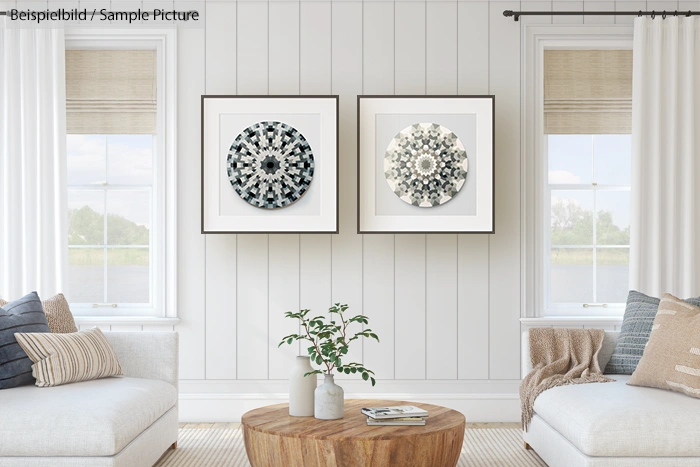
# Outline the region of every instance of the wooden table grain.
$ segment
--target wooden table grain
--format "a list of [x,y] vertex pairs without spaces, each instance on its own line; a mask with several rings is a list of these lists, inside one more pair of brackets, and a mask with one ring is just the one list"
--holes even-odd
[[[457,464],[462,446],[466,424],[465,417],[459,412],[439,406],[414,402],[374,400],[348,399],[345,403],[344,418],[339,420],[318,420],[312,417],[289,417],[287,404],[273,405],[249,411],[242,418],[245,445],[251,467],[453,467]],[[384,406],[411,405],[423,408],[430,413],[425,426],[403,426],[379,427],[366,425],[366,417],[359,412],[362,407]]]

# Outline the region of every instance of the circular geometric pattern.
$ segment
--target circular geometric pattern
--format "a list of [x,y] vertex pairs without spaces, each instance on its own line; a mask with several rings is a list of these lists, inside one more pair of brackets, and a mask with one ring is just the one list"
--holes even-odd
[[286,207],[297,201],[306,193],[313,178],[315,164],[312,150],[302,133],[290,125],[277,121],[261,121],[247,128],[238,135],[230,148],[227,159],[227,170],[230,183],[242,199],[254,206],[266,209],[274,209]]
[[466,179],[468,168],[468,159],[464,146],[455,134],[444,126],[434,123],[418,123],[405,128],[394,137],[387,147],[384,160],[384,172],[387,182],[394,193],[402,200],[411,205],[422,207],[432,207],[444,204],[452,199],[462,187]]

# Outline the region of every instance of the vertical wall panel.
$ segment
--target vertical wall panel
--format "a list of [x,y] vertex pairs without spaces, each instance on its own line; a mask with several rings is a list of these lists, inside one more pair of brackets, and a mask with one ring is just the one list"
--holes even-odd
[[236,379],[237,350],[237,305],[236,301],[237,267],[236,235],[206,235],[206,279],[205,283],[206,293],[206,379]]
[[[393,379],[395,375],[395,308],[394,253],[395,239],[393,235],[374,235],[364,235],[363,244],[363,310],[370,319],[371,328],[379,335],[382,343],[367,341],[364,345],[364,363],[382,379]],[[363,94],[394,94],[394,4],[387,2],[361,4],[363,19],[362,33],[363,75]]]
[[268,235],[238,235],[237,292],[237,303],[236,307],[238,311],[237,326],[237,379],[267,379],[269,351],[268,302]]
[[299,17],[299,2],[269,2],[269,94],[299,94],[299,30],[300,26]]
[[[300,355],[300,347],[297,343],[277,347],[282,337],[299,331],[298,321],[283,317],[286,311],[297,312],[299,308],[300,266],[299,260],[300,248],[300,235],[275,234],[269,236],[269,249],[268,266],[269,288],[268,293],[269,321],[269,379],[287,379],[296,355]],[[270,94],[298,94],[300,87],[300,7],[298,2],[270,2],[269,7],[269,53],[270,57],[269,88]]]
[[[332,12],[332,93],[340,95],[340,124],[339,183],[340,233],[332,237],[332,301],[350,304],[349,314],[353,315],[363,313],[363,288],[362,277],[363,271],[362,236],[357,235],[356,209],[357,203],[357,157],[356,96],[362,93],[362,11],[360,3],[334,3],[331,8]],[[346,361],[363,362],[364,343],[356,343],[346,357]],[[353,324],[352,332],[361,331],[362,325]]]
[[179,285],[177,293],[178,312],[181,323],[175,328],[180,334],[180,379],[203,379],[205,374],[205,241],[199,221],[201,212],[200,199],[200,140],[199,133],[201,96],[205,90],[205,31],[201,29],[178,29],[178,122],[178,149],[177,184],[178,194],[177,217],[178,243],[177,247],[178,263],[177,281]]
[[698,11],[700,8],[700,0],[679,0],[678,3],[678,9],[679,13],[681,12],[694,11]]
[[[583,7],[585,11],[615,11],[615,2],[604,1],[585,1]],[[615,16],[583,16],[584,24],[613,24],[615,20]]]
[[[236,235],[209,235],[205,237],[206,247],[206,379],[235,379],[237,358],[236,299]],[[209,3],[206,7],[206,94],[236,94],[236,3]],[[227,349],[226,353],[220,350]]]
[[[400,379],[422,379],[426,377],[426,331],[420,332],[426,324],[426,235],[395,235],[395,286],[394,290],[395,310],[395,378]],[[409,3],[397,3],[398,10],[402,16],[401,21],[395,21],[395,62],[396,70],[404,70],[404,74],[395,76],[396,94],[426,94],[426,55],[421,56],[421,52],[425,53],[426,32],[425,25],[425,4],[417,3],[423,10],[416,8],[408,9]],[[416,51],[417,44],[421,45]]]
[[394,298],[395,280],[394,254],[395,242],[395,235],[365,235],[363,253],[363,305],[364,313],[368,316],[370,328],[379,336],[381,342],[366,340],[363,345],[364,352],[363,360],[367,367],[375,372],[379,379],[393,379],[395,375],[395,317],[396,311]]
[[[457,258],[457,234],[452,234],[426,236],[426,373],[427,379],[457,379],[458,365],[457,340],[458,336],[457,319]],[[428,94],[448,95],[457,93],[458,87],[457,47],[458,41],[457,27],[458,19],[456,2],[428,2],[426,6],[426,86]]]
[[393,94],[395,77],[394,68],[394,2],[368,2],[362,5],[363,15],[363,94]]
[[487,1],[482,2],[458,2],[458,70],[459,74],[458,89],[458,94],[488,94],[488,71],[489,49],[483,46],[483,37],[488,37],[489,31],[489,6]]
[[395,235],[395,242],[395,348],[395,379],[422,379],[426,378],[426,265],[426,235]]
[[[521,3],[523,11],[552,11],[552,2],[545,0],[539,0],[537,1],[529,1]],[[551,24],[554,18],[550,15],[548,16],[524,16],[519,19],[523,25],[528,24]]]
[[237,2],[237,28],[236,32],[237,42],[237,70],[238,94],[268,94],[268,6],[267,2]]
[[520,68],[520,25],[512,20],[503,21],[502,13],[504,9],[518,10],[519,2],[492,2],[490,6],[490,93],[496,95],[496,162],[496,205],[495,234],[489,237],[490,325],[490,379],[515,379],[519,378],[520,290]]
[[299,310],[299,289],[300,279],[299,256],[299,235],[269,235],[269,288],[268,292],[269,308],[269,337],[268,341],[269,351],[269,379],[287,379],[296,355],[300,355],[298,344],[278,346],[282,337],[299,331],[298,321],[283,317],[286,311],[295,312]]
[[[268,319],[269,305],[269,268],[269,235],[238,235],[237,292],[237,313],[238,350],[237,373],[238,379],[267,379],[269,374],[268,362],[269,354],[269,323]],[[237,2],[237,35],[238,41],[237,70],[238,94],[267,94],[269,90],[268,56],[269,44],[269,15],[268,4],[263,2]]]
[[397,2],[395,6],[395,19],[394,23],[396,28],[395,35],[395,94],[425,94],[426,72],[426,2]]
[[[554,11],[583,11],[583,1],[554,1],[552,7]],[[583,16],[576,15],[574,16],[563,16],[554,16],[552,20],[554,24],[583,24]]]
[[331,94],[331,2],[301,2],[300,10],[301,14],[300,20],[301,24],[301,94]]
[[331,244],[330,235],[321,234],[317,235],[300,235],[300,309],[311,309],[313,316],[327,315],[327,311],[332,302],[331,293]]
[[[300,42],[301,94],[331,94],[331,59],[330,52],[331,34],[330,19],[330,3],[301,2],[301,17]],[[301,309],[311,309],[313,315],[327,315],[327,311],[332,303],[332,260],[331,249],[332,235],[324,234],[320,235],[302,235],[300,249],[301,272],[300,289]]]
[[458,32],[457,27],[458,23],[457,2],[428,2],[426,14],[427,31],[426,35],[427,63],[427,81],[426,85],[428,94],[438,94],[449,95],[458,93],[457,58]]
[[427,243],[426,254],[427,258],[426,277],[426,366],[428,379],[456,379],[458,375],[458,352],[457,289],[458,283],[457,279],[458,269],[457,238],[455,234],[433,234],[427,236]]
[[[487,379],[489,360],[488,356],[489,302],[488,274],[489,263],[488,250],[489,235],[459,235],[457,248],[458,262],[457,332],[458,336],[457,348],[458,374],[459,379]],[[489,94],[488,47],[476,47],[484,38],[489,36],[489,7],[487,2],[459,2],[458,7],[458,61],[459,77],[458,88],[459,94]]]
[[[615,7],[615,11],[633,11],[646,10],[647,6],[646,5],[647,2],[643,0],[639,0],[637,1],[620,1],[614,2]],[[623,16],[619,16],[615,15],[615,24],[633,24],[635,16],[631,16],[627,15]]]
[[463,379],[488,379],[489,373],[489,261],[488,238],[484,236],[468,235],[458,235],[458,309],[457,324],[458,340],[457,344],[458,366],[458,378]]

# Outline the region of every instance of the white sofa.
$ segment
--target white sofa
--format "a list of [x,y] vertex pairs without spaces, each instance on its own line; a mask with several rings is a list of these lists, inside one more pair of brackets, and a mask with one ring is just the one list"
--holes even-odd
[[[617,382],[609,383],[596,383],[558,387],[545,391],[536,399],[533,418],[528,431],[523,434],[524,441],[551,467],[700,467],[700,400],[670,391],[626,385],[629,375],[609,375]],[[606,332],[599,360],[601,368],[606,367],[620,332]],[[529,350],[529,337],[527,331],[522,337],[522,371],[525,376],[531,369]]]
[[151,467],[178,439],[178,335],[174,332],[104,332],[119,358],[125,376],[82,382],[47,388],[29,386],[0,390],[0,467]]

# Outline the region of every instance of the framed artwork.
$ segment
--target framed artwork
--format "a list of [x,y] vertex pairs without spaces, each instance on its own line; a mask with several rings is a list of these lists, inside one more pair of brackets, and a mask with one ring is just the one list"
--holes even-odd
[[235,96],[202,95],[202,233],[338,233],[338,96]]
[[358,233],[494,233],[494,121],[495,96],[479,96],[358,96]]

